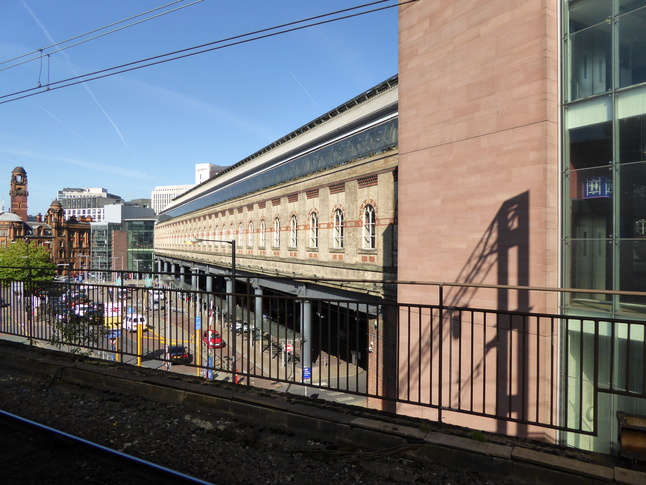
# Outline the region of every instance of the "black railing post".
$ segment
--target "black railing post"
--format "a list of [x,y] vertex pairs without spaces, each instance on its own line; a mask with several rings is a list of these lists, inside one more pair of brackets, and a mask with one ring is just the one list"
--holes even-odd
[[438,365],[438,417],[438,422],[442,422],[443,392],[443,335],[444,309],[444,298],[443,291],[444,287],[441,283],[438,288],[439,294],[439,303],[438,307],[439,315],[439,339],[438,348],[439,352]]

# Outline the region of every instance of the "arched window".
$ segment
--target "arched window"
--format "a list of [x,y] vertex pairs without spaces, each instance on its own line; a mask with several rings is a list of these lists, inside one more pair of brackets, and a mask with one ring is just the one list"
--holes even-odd
[[318,248],[319,242],[319,230],[318,215],[314,212],[312,212],[310,222],[310,248]]
[[248,228],[248,247],[253,247],[253,236],[254,232],[253,223],[252,221],[249,221]]
[[280,247],[280,221],[278,217],[277,216],[274,220],[274,227],[273,246],[276,247]]
[[298,247],[298,232],[297,217],[293,214],[291,218],[290,233],[290,247],[294,248]]
[[374,207],[371,205],[366,205],[364,209],[363,220],[363,249],[376,249],[376,219]]
[[260,224],[259,241],[259,247],[264,248],[266,244],[266,224],[264,219],[262,219]]
[[237,243],[238,247],[242,247],[243,241],[243,226],[242,222],[240,222],[238,228],[238,239]]
[[340,209],[336,209],[334,215],[334,249],[344,249],[344,220],[343,211]]

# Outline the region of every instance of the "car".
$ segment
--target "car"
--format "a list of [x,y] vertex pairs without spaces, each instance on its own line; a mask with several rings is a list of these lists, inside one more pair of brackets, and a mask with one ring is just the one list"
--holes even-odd
[[140,314],[132,313],[127,315],[123,317],[122,322],[122,328],[132,332],[136,332],[139,325],[142,327],[142,331],[148,331],[148,326],[146,317]]
[[172,345],[168,347],[168,357],[172,363],[185,364],[190,363],[191,357],[187,350],[184,346],[180,345]]
[[73,312],[71,308],[63,308],[58,311],[54,314],[55,320],[63,324],[70,324],[78,321],[78,315]]
[[72,306],[88,303],[91,301],[88,295],[85,293],[77,292],[79,293],[66,294],[61,297],[67,303]]
[[87,311],[92,310],[103,310],[104,306],[103,303],[89,302],[85,303],[81,303],[72,305],[73,312],[82,317]]
[[229,327],[237,333],[248,333],[251,329],[250,325],[246,322],[242,320],[237,320],[235,323],[235,327],[232,325]]
[[54,316],[55,316],[61,313],[70,311],[70,306],[65,303],[65,302],[55,298],[48,299],[49,300],[44,308],[46,312]]
[[164,300],[165,296],[163,291],[155,289],[151,289],[148,291],[149,297],[150,299],[155,300]]
[[120,299],[127,299],[131,297],[130,293],[127,288],[116,288],[114,291],[115,298]]
[[158,300],[149,300],[146,307],[149,310],[161,310],[165,308],[165,307],[162,301]]
[[219,333],[219,332],[212,330],[208,330],[203,333],[202,341],[206,344],[208,348],[221,348],[226,346],[226,343]]
[[105,323],[105,314],[103,308],[91,308],[87,310],[81,315],[78,315],[77,318],[81,321],[87,322],[89,324],[96,325]]

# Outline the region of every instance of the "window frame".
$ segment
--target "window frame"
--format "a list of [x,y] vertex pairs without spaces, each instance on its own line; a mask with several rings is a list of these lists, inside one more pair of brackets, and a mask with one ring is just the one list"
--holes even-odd
[[296,215],[292,215],[290,221],[290,247],[293,248],[297,248],[298,246],[298,222],[297,217]]
[[334,249],[344,249],[344,215],[342,209],[336,209],[334,213],[334,243],[333,245]]
[[319,226],[318,215],[316,212],[312,212],[310,216],[310,248],[315,249],[319,247]]
[[376,249],[376,212],[374,208],[371,204],[367,204],[364,208],[363,215],[363,249],[370,250]]

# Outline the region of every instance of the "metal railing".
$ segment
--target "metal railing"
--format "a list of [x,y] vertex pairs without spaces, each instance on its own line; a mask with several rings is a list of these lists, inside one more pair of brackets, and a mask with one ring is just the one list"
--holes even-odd
[[[476,288],[464,285],[428,285],[429,304],[337,300],[268,294],[256,295],[250,285],[237,284],[246,291],[234,293],[198,291],[161,274],[130,278],[118,271],[119,286],[106,282],[0,283],[0,297],[6,304],[1,310],[0,333],[72,352],[82,352],[99,358],[184,372],[202,377],[261,387],[292,386],[306,393],[339,392],[364,399],[369,406],[397,412],[413,413],[445,422],[462,422],[469,417],[476,419],[474,427],[510,433],[537,436],[536,430],[595,436],[609,423],[606,412],[608,396],[615,400],[614,409],[646,413],[646,334],[645,321],[561,312],[512,311],[456,305],[466,291],[476,292]],[[480,285],[478,291],[550,292],[559,290],[518,288]]]

